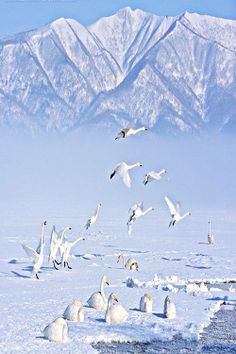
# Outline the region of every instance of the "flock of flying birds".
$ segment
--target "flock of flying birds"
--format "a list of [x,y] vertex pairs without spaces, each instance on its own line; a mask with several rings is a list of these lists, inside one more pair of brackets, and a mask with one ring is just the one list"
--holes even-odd
[[[104,275],[101,280],[100,290],[92,294],[87,302],[90,307],[99,310],[105,310],[105,321],[108,323],[120,323],[126,321],[128,317],[128,313],[121,304],[113,303],[118,301],[117,296],[112,292],[107,300],[104,290],[104,284],[109,285],[108,277]],[[73,247],[80,241],[85,240],[83,236],[70,243],[66,235],[67,231],[71,230],[71,226],[67,226],[59,233],[53,225],[50,242],[48,262],[52,262],[53,266],[58,271],[60,266],[71,270],[69,263],[70,253]],[[51,341],[58,342],[63,342],[67,340],[67,336],[68,328],[65,320],[80,322],[84,322],[84,308],[80,300],[76,300],[69,305],[64,312],[63,317],[57,318],[44,329],[44,336]],[[32,275],[39,279],[38,272],[39,273],[44,260],[44,252],[45,244],[44,233],[47,222],[43,221],[41,228],[40,240],[36,250],[22,243],[23,249],[33,262],[33,266]],[[136,167],[142,166],[140,162],[130,165],[121,161],[113,170],[110,176],[110,180],[116,175],[120,176],[127,187],[131,188],[131,179],[128,172]],[[127,223],[128,229],[128,234],[131,234],[134,222],[154,209],[151,207],[144,210],[142,201],[129,209],[130,215]],[[174,205],[168,197],[164,197],[171,214],[170,228],[190,214],[190,212],[181,215],[180,204]],[[140,300],[140,311],[152,313],[152,298],[150,294],[144,294]],[[164,316],[168,318],[174,318],[176,314],[175,306],[169,296],[167,296],[164,305]],[[146,174],[143,183],[146,185],[155,180],[159,181],[167,171],[164,169],[158,172],[152,171]],[[138,271],[138,264],[136,260],[132,258],[125,261],[123,255],[119,255],[117,262],[121,261],[125,269],[133,271]],[[147,130],[144,126],[138,129],[126,128],[121,130],[115,139],[125,138]],[[99,204],[94,213],[88,220],[85,226],[86,230],[96,222],[101,204]]]
[[[122,179],[124,184],[129,188],[131,187],[131,179],[129,173],[129,171],[137,167],[141,167],[143,165],[139,162],[135,163],[131,165],[129,165],[124,162],[120,162],[113,170],[110,176],[111,180],[115,175],[119,175]],[[131,207],[129,211],[130,215],[129,219],[127,223],[128,229],[128,234],[132,234],[132,226],[135,221],[141,217],[154,210],[153,206],[148,208],[149,209],[144,210],[143,206],[143,202],[139,202],[141,203],[136,204]],[[187,216],[192,214],[189,212],[184,213],[186,214],[181,215],[181,208],[179,203],[175,206],[166,195],[165,199],[171,214],[171,220],[169,226],[174,226],[176,222],[183,220]],[[154,180],[158,181],[162,179],[163,175],[167,173],[166,169],[162,169],[162,170],[158,172],[152,171],[146,174],[143,182],[145,186],[146,185]],[[115,140],[128,137],[142,131],[146,131],[148,128],[142,127],[137,129],[129,128],[122,129],[118,134]]]

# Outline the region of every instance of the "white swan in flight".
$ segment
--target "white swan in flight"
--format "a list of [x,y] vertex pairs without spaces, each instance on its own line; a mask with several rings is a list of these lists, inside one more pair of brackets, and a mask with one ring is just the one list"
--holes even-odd
[[163,174],[164,174],[168,172],[164,169],[162,169],[162,170],[158,172],[152,171],[146,174],[143,182],[144,184],[145,185],[146,185],[152,181],[157,180],[158,180],[158,181],[162,179]]
[[43,221],[43,223],[41,225],[41,231],[40,238],[38,246],[36,250],[37,253],[40,253],[40,251],[42,244],[46,243],[45,242],[44,233],[45,235],[45,228],[47,224],[47,221]]
[[174,205],[169,199],[166,195],[165,198],[165,200],[169,208],[171,215],[172,218],[170,222],[169,227],[172,226],[174,226],[176,222],[178,222],[182,220],[187,216],[191,215],[191,213],[189,212],[187,212],[181,216],[180,214],[181,208],[179,202],[175,207]]
[[214,242],[214,237],[212,233],[211,225],[211,221],[209,221],[208,224],[208,244],[213,244]]
[[164,317],[172,319],[176,317],[176,308],[174,303],[171,299],[170,296],[168,296],[165,298],[164,305]]
[[120,254],[117,258],[117,263],[122,262],[123,266],[126,270],[137,271],[138,271],[138,262],[133,258],[129,258],[125,263],[125,260],[123,254]]
[[32,248],[24,244],[22,244],[22,246],[24,250],[29,257],[33,263],[32,277],[33,276],[35,276],[38,280],[39,278],[38,274],[43,263],[44,257],[44,248],[45,244],[42,244],[40,248],[40,253],[38,253]]
[[128,313],[121,304],[114,304],[113,301],[119,302],[118,301],[117,296],[113,293],[111,293],[108,300],[107,307],[105,315],[105,321],[110,324],[112,324],[121,323],[126,321],[128,317]]
[[134,205],[130,208],[129,212],[131,213],[129,219],[127,223],[128,229],[128,234],[130,235],[132,231],[132,225],[135,221],[141,217],[145,216],[145,215],[151,211],[155,210],[154,209],[153,207],[150,207],[144,211],[143,206],[143,202],[141,202],[139,203]]
[[146,294],[143,295],[140,300],[140,311],[150,313],[152,313],[153,300],[151,295],[146,293]]
[[143,131],[147,131],[148,129],[143,126],[143,127],[137,129],[129,128],[125,128],[120,131],[115,139],[116,140],[121,138],[125,138],[131,136],[131,135],[135,135],[140,132]]
[[54,321],[47,326],[45,328],[43,331],[44,337],[50,341],[53,342],[58,342],[62,343],[67,341],[68,337],[67,338],[68,333],[68,329],[66,321],[62,318],[61,317],[54,320]]
[[83,237],[80,237],[73,242],[69,242],[65,237],[62,246],[62,263],[65,269],[66,265],[68,269],[72,269],[73,268],[69,266],[68,261],[68,260],[70,256],[71,249],[80,241],[85,240],[85,237],[81,236]]
[[117,174],[122,178],[124,184],[129,188],[131,187],[131,180],[129,175],[129,171],[134,168],[136,167],[140,167],[143,165],[139,162],[131,165],[129,165],[124,162],[120,162],[120,163],[116,165],[116,166],[113,170],[110,176],[110,180],[111,179]]
[[84,308],[82,304],[79,300],[75,300],[70,304],[68,305],[64,312],[63,317],[68,320],[75,322],[84,322]]
[[88,220],[85,226],[86,230],[87,229],[92,225],[95,224],[95,223],[97,219],[99,210],[101,208],[101,204],[102,203],[98,204],[94,213]]
[[93,293],[90,297],[87,302],[89,306],[93,308],[98,310],[102,310],[106,309],[107,305],[107,299],[104,290],[104,284],[110,285],[109,284],[109,280],[107,276],[105,275],[101,278],[100,291]]

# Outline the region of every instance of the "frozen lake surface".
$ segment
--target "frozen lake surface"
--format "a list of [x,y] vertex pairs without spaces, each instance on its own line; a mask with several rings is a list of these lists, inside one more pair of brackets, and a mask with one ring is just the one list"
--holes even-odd
[[231,354],[236,353],[236,321],[235,323],[236,309],[232,306],[223,306],[213,319],[211,324],[207,327],[199,341],[184,341],[183,339],[177,338],[173,341],[163,342],[160,341],[146,344],[140,344],[136,343],[134,344],[102,345],[100,344],[94,347],[101,353],[114,354],[124,353],[131,354],[139,354],[143,353],[148,354],[156,353],[167,354],[174,354],[178,353],[185,354],[198,354],[203,353],[207,354],[226,353]]

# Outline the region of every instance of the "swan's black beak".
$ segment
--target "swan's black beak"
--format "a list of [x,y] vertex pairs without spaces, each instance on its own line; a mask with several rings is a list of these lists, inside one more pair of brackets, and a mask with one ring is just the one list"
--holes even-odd
[[44,221],[44,226],[48,225],[47,224],[47,221]]
[[110,285],[109,282],[107,282],[105,283],[109,286]]

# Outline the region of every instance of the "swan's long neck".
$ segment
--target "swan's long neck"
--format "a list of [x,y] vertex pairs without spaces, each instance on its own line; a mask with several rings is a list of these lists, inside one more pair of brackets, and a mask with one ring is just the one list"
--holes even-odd
[[209,221],[208,224],[208,235],[211,235],[212,232],[211,227],[211,221]]
[[108,312],[112,304],[112,299],[109,295],[109,298],[107,304],[107,310]]
[[136,163],[128,166],[128,170],[132,169],[136,167],[139,167],[141,165],[138,163]]
[[104,282],[103,278],[102,278],[100,286],[100,291],[103,298],[103,299],[107,299],[106,298],[104,290]]
[[95,211],[95,215],[94,213],[95,218],[97,218],[100,207],[100,205],[98,205]]
[[43,223],[41,227],[41,231],[40,240],[41,246],[44,242],[44,238],[45,224]]
[[141,131],[145,130],[145,127],[140,127],[142,128],[138,128],[133,130],[134,131],[134,135],[135,134]]
[[65,227],[62,232],[61,237],[61,243],[64,239],[64,237],[66,230],[67,232],[67,227]]
[[154,208],[150,207],[144,211],[143,214],[144,215],[145,215],[149,212],[153,210],[153,209]]
[[40,255],[43,255],[44,247],[44,243],[42,243],[40,249]]
[[189,212],[187,212],[181,216],[180,217],[181,220],[185,218],[185,217],[189,215]]

